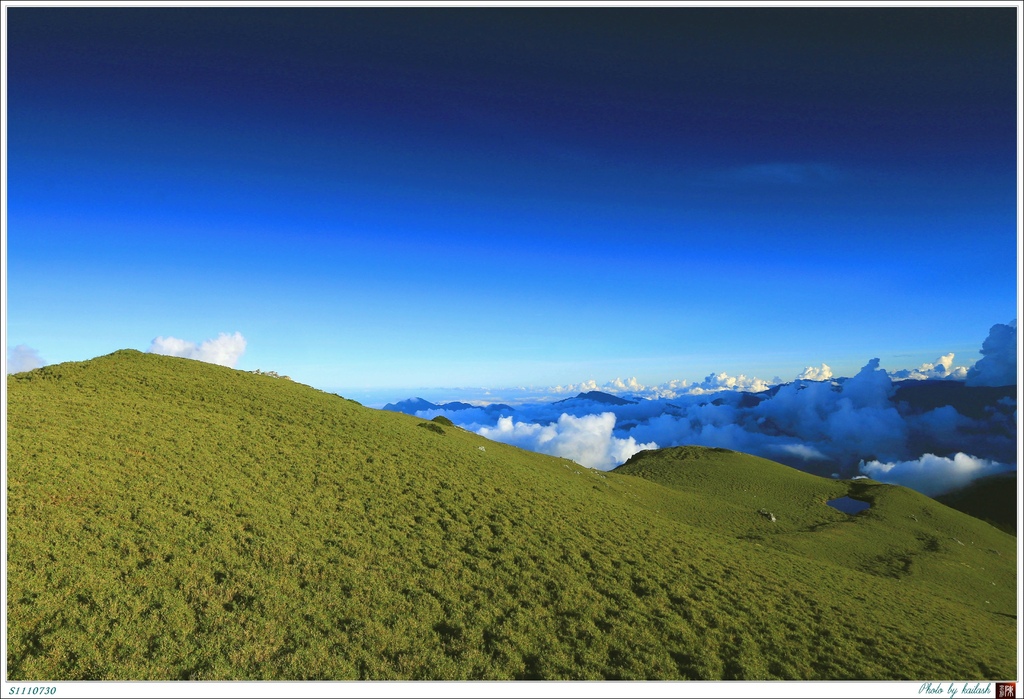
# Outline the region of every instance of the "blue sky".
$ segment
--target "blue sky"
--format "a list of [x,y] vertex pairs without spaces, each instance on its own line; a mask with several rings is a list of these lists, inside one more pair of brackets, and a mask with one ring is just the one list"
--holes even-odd
[[80,360],[170,336],[196,342],[239,331],[247,341],[238,368],[276,370],[317,387],[358,392],[432,386],[541,386],[633,376],[648,384],[721,372],[790,380],[806,366],[828,363],[837,375],[852,376],[873,356],[889,369],[912,367],[954,351],[957,364],[971,364],[991,326],[1017,317],[1016,10],[1009,8],[736,9],[652,8],[115,9],[111,8],[7,8],[7,345],[32,347],[47,363]]

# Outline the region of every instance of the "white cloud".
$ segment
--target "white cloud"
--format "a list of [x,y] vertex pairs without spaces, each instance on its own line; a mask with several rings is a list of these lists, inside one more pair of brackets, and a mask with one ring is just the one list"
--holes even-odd
[[789,454],[800,458],[806,461],[817,460],[828,460],[827,456],[814,447],[806,444],[785,444],[774,447],[780,454]]
[[37,350],[26,345],[21,344],[7,350],[7,373],[11,374],[24,372],[39,368],[45,365],[44,361],[39,355]]
[[833,377],[833,373],[831,369],[828,365],[823,363],[820,368],[812,367],[806,367],[803,372],[796,377],[796,380],[826,381]]
[[628,391],[632,393],[638,393],[647,389],[643,384],[636,380],[636,376],[632,376],[624,381],[621,379],[615,379],[611,384],[621,391]]
[[923,371],[935,371],[936,374],[947,375],[950,373],[955,355],[953,352],[940,356],[933,365],[924,364],[921,368]]
[[982,356],[967,373],[966,384],[973,386],[1003,386],[1015,384],[1017,380],[1017,332],[1016,319],[1009,324],[997,324],[992,327],[981,348]]
[[939,357],[934,363],[925,363],[915,369],[907,369],[887,372],[893,380],[904,380],[908,379],[919,380],[944,379],[957,380],[964,380],[968,373],[968,368],[961,366],[953,366],[954,353],[949,353]]
[[148,352],[157,354],[187,358],[229,367],[234,367],[246,348],[246,340],[239,331],[229,335],[223,332],[215,339],[207,339],[200,344],[172,337],[158,337],[153,340]]
[[654,442],[638,444],[634,438],[620,439],[612,435],[616,420],[612,412],[577,417],[563,413],[556,422],[543,426],[536,423],[515,422],[511,416],[500,417],[495,427],[481,427],[476,431],[486,438],[510,444],[538,452],[567,458],[589,468],[608,470],[622,463],[641,450],[658,448]]
[[743,374],[733,377],[724,372],[716,374],[709,374],[703,381],[688,388],[686,392],[692,395],[698,395],[726,390],[753,392],[760,392],[768,390],[773,384],[765,380],[754,377],[749,379]]
[[878,481],[906,486],[930,496],[936,496],[965,486],[974,480],[989,475],[1016,470],[1014,466],[972,456],[959,452],[951,458],[926,454],[915,460],[885,463],[875,460],[860,464],[861,472]]
[[591,379],[577,384],[568,384],[564,386],[559,385],[548,389],[548,393],[563,394],[576,394],[584,392],[600,390],[599,386],[595,380]]

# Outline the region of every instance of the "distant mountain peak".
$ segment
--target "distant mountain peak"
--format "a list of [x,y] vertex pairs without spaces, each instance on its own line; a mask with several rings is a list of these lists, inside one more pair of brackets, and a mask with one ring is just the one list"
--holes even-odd
[[585,400],[613,405],[625,405],[636,404],[638,401],[627,400],[614,395],[599,391],[580,392],[576,397],[556,401],[555,404],[565,403],[578,400]]
[[439,406],[422,398],[416,397],[393,403],[389,403],[384,406],[383,410],[398,412],[414,415],[418,411],[438,409]]
[[479,406],[459,401],[455,401],[439,404],[428,401],[419,397],[415,397],[394,403],[389,403],[384,406],[383,410],[398,412],[414,415],[419,411],[438,410],[453,412],[465,410],[479,409],[489,412],[493,412],[513,409],[505,404],[491,404]]

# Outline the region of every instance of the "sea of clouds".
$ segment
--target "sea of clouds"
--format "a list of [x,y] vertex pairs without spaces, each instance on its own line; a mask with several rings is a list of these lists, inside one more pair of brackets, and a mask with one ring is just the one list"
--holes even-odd
[[646,387],[635,379],[554,387],[554,393],[569,394],[599,391],[631,401],[625,404],[584,398],[520,403],[514,406],[419,410],[416,414],[427,419],[442,414],[458,425],[492,439],[535,451],[565,457],[592,468],[610,470],[643,449],[687,445],[722,447],[763,456],[813,473],[846,477],[863,475],[937,495],[965,485],[979,477],[1016,470],[1017,447],[1016,389],[984,394],[987,399],[999,394],[980,410],[959,411],[951,404],[926,407],[900,388],[920,381],[961,383],[948,389],[1015,386],[1017,379],[1016,322],[994,325],[981,348],[982,357],[971,368],[954,366],[952,353],[914,369],[886,372],[873,358],[852,378],[834,377],[829,366],[809,367],[790,383],[713,374],[694,384],[681,381]]

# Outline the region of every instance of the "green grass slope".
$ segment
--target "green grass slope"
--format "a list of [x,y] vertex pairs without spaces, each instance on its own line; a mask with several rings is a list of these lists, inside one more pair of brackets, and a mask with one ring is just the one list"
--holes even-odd
[[[7,656],[10,680],[137,679],[824,679],[1007,678],[1016,675],[1016,539],[986,524],[901,488],[821,479],[746,455],[695,448],[644,453],[608,474],[493,442],[443,423],[374,410],[293,382],[181,359],[123,351],[86,362],[57,365],[8,377]],[[851,518],[824,505],[825,499],[849,493],[873,502],[871,511]]]

